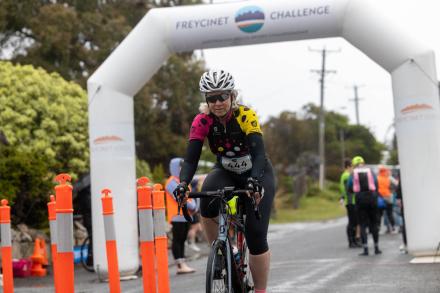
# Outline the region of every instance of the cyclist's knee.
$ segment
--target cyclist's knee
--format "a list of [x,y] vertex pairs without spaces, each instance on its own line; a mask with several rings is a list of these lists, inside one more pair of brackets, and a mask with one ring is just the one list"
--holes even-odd
[[260,231],[260,232],[253,233],[249,233],[247,237],[246,238],[249,250],[252,255],[259,255],[268,251],[269,249],[267,239],[267,233],[264,233],[264,231]]
[[259,245],[252,245],[252,246],[248,244],[248,248],[251,255],[260,255],[266,253],[268,250],[269,252],[269,247],[267,241],[264,241],[264,243],[256,243]]

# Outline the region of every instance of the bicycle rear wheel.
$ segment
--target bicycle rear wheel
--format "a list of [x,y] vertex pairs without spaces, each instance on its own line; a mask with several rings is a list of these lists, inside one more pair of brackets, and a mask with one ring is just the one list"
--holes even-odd
[[230,278],[231,274],[227,267],[231,268],[231,263],[228,267],[228,262],[230,262],[230,257],[228,261],[227,244],[223,241],[216,240],[213,244],[210,253],[208,260],[207,266],[206,279],[206,293],[232,293],[232,289],[230,285]]

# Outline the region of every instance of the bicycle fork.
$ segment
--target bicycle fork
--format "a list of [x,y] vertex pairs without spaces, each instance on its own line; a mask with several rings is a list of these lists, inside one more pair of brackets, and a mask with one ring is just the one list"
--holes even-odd
[[220,213],[219,218],[218,238],[217,239],[224,243],[226,254],[226,258],[227,272],[228,288],[232,290],[232,273],[231,275],[232,267],[232,259],[231,246],[229,242],[228,233],[228,228],[226,218],[226,209],[224,212]]

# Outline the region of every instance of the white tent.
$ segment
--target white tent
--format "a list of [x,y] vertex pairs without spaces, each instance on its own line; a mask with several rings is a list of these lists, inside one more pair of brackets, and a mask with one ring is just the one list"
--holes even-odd
[[133,119],[133,97],[154,74],[172,52],[190,51],[196,49],[332,37],[343,37],[392,74],[395,117],[407,220],[408,248],[413,255],[433,254],[440,239],[440,231],[436,224],[440,223],[440,201],[436,179],[440,171],[439,142],[440,137],[439,108],[439,97],[434,56],[433,51],[407,36],[404,31],[381,15],[379,2],[370,0],[259,0],[234,3],[153,9],[148,13],[112,54],[88,80],[93,222],[95,268],[106,274],[107,270],[103,224],[101,213],[100,192],[104,187],[112,189],[114,198],[116,233],[121,274],[131,274],[139,267],[136,198],[134,130]]

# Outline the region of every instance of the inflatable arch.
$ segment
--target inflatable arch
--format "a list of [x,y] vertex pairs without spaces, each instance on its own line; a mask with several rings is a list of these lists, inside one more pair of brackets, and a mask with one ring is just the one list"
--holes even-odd
[[89,132],[90,138],[94,252],[96,268],[101,272],[107,272],[103,220],[101,215],[100,190],[106,187],[112,189],[114,197],[116,231],[120,270],[124,274],[131,274],[139,267],[135,164],[134,126],[133,119],[133,97],[154,74],[172,52],[180,52],[198,49],[331,37],[343,37],[390,73],[392,78],[395,118],[407,221],[408,245],[409,251],[415,255],[434,254],[440,239],[440,200],[438,182],[440,171],[440,112],[434,52],[412,39],[395,24],[388,21],[380,12],[380,2],[364,0],[282,0],[260,1],[256,0],[221,4],[186,6],[152,9],[88,80],[89,110]]

